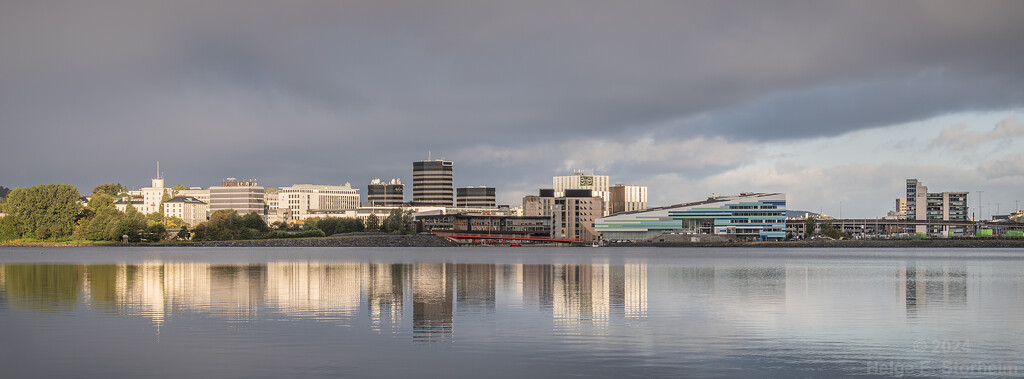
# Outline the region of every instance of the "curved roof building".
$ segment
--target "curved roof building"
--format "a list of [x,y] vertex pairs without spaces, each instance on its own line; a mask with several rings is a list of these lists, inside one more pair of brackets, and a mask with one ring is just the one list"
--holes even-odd
[[779,240],[785,238],[786,198],[784,193],[742,193],[736,196],[722,196],[714,195],[703,201],[668,206],[636,211],[618,213],[596,220],[595,228],[605,240],[647,240],[665,233],[713,234],[740,240]]

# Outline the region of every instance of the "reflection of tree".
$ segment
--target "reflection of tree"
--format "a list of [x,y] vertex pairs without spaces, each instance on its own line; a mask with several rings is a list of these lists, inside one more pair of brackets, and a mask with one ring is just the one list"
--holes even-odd
[[89,289],[90,297],[94,306],[110,309],[114,308],[118,296],[117,291],[118,265],[91,265],[86,267],[86,271],[88,275]]
[[4,275],[8,299],[14,306],[41,307],[64,309],[71,309],[75,307],[79,298],[83,267],[75,265],[61,264],[15,264],[4,266]]

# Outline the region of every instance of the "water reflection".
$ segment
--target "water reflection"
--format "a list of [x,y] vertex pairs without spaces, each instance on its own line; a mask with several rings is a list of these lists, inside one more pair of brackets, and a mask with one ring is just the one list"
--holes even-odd
[[[201,312],[235,322],[243,322],[266,317],[269,311],[284,319],[326,320],[346,326],[363,311],[371,330],[396,332],[402,328],[407,302],[411,301],[413,339],[427,341],[452,341],[456,314],[494,314],[499,291],[512,302],[549,311],[558,331],[578,330],[583,326],[605,328],[611,314],[633,319],[645,317],[647,310],[647,266],[641,262],[615,266],[607,264],[571,265],[522,265],[427,263],[403,264],[377,263],[330,263],[311,261],[291,261],[236,265],[152,261],[139,264],[74,265],[62,264],[11,264],[0,266],[0,289],[11,307],[70,313],[81,303],[107,313],[146,316],[159,326],[170,313]],[[407,288],[411,288],[411,299],[406,297]]]
[[[157,327],[173,314],[200,313],[235,323],[263,319],[324,321],[350,327],[360,320],[373,332],[396,334],[409,331],[413,341],[454,342],[460,318],[487,318],[506,309],[531,309],[552,321],[552,333],[601,335],[616,320],[645,321],[649,315],[649,266],[642,260],[612,263],[572,264],[508,264],[327,262],[295,260],[255,264],[222,264],[154,261],[135,264],[77,265],[63,264],[8,264],[0,266],[0,302],[12,308],[58,313],[74,313],[83,305],[107,314],[147,316]],[[906,261],[889,267],[849,268],[804,265],[660,267],[658,285],[662,290],[661,311],[670,314],[692,311],[743,324],[785,329],[790,322],[793,329],[821,323],[822,316],[840,309],[856,315],[865,323],[895,319],[894,315],[911,319],[966,307],[972,295],[990,303],[992,295],[969,291],[971,277],[965,264],[921,264]]]

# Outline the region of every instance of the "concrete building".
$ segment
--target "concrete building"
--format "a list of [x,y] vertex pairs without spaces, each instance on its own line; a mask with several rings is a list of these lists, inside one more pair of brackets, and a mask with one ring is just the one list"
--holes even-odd
[[595,221],[603,215],[605,207],[602,197],[594,196],[590,190],[582,189],[566,189],[563,196],[554,199],[552,231],[553,237],[586,241],[593,241],[599,239],[599,234],[595,228]]
[[207,221],[208,213],[208,204],[205,203],[193,197],[178,196],[164,202],[164,215],[168,218],[175,217],[183,220],[186,225],[190,226],[194,226],[200,223]]
[[782,193],[742,193],[736,196],[725,196],[713,195],[706,200],[702,201],[621,213],[601,218],[596,221],[595,228],[605,240],[648,240],[666,234],[715,235],[725,238],[741,240],[780,240],[785,238],[786,230],[786,196]]
[[552,217],[555,210],[555,198],[553,189],[539,189],[539,195],[531,195],[524,197],[522,207],[524,216],[529,217],[537,216]]
[[404,186],[398,178],[394,178],[386,183],[382,181],[378,178],[374,178],[367,187],[367,201],[370,207],[400,207],[404,202]]
[[428,160],[413,162],[413,195],[412,204],[415,206],[442,206],[449,207],[453,205],[453,162],[442,160]]
[[219,210],[235,210],[238,214],[243,215],[255,212],[265,217],[265,189],[257,184],[255,180],[243,181],[239,181],[235,178],[228,178],[218,186],[213,186],[209,187],[210,198],[209,207],[210,214]]
[[188,189],[182,190],[175,192],[173,196],[192,197],[209,205],[210,199],[210,192],[208,189],[204,189],[200,187],[191,187]]
[[573,175],[567,176],[557,176],[553,177],[553,187],[555,197],[564,197],[567,189],[579,189],[590,190],[594,197],[600,197],[603,201],[604,207],[602,216],[610,214],[611,199],[610,195],[609,176],[605,175],[588,175],[581,171],[575,171]]
[[[928,188],[916,179],[906,179],[907,200],[906,220],[927,220],[964,221],[968,220],[968,192],[950,192],[932,193],[928,192]],[[955,235],[964,235],[967,231],[963,228],[946,225],[934,224],[936,225],[915,225],[915,232],[946,236]]]
[[519,217],[500,215],[461,214],[436,214],[417,217],[417,232],[449,232],[473,235],[514,235],[526,237],[550,237],[552,228],[551,219],[547,217]]
[[613,214],[623,212],[643,210],[647,208],[647,186],[642,186],[621,184],[617,184],[609,188],[610,196],[610,201],[609,214]]
[[123,198],[114,203],[115,207],[122,212],[126,212],[128,204],[132,204],[130,205],[138,211],[145,206],[145,203],[141,197],[135,197],[128,199]]
[[467,207],[480,208],[492,208],[496,207],[496,193],[495,188],[491,187],[480,186],[478,187],[463,187],[457,189],[456,206],[463,208]]
[[298,184],[288,187],[281,188],[278,192],[277,209],[279,214],[281,209],[287,209],[287,215],[286,220],[303,219],[317,215],[342,213],[348,210],[356,210],[359,206],[359,196],[356,189],[351,188],[350,182],[340,186],[326,185]]

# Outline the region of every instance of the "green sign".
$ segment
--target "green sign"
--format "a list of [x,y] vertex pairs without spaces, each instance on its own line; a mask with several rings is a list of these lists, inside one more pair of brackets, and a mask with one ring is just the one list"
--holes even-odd
[[593,176],[581,176],[580,179],[580,186],[593,186],[594,182]]

